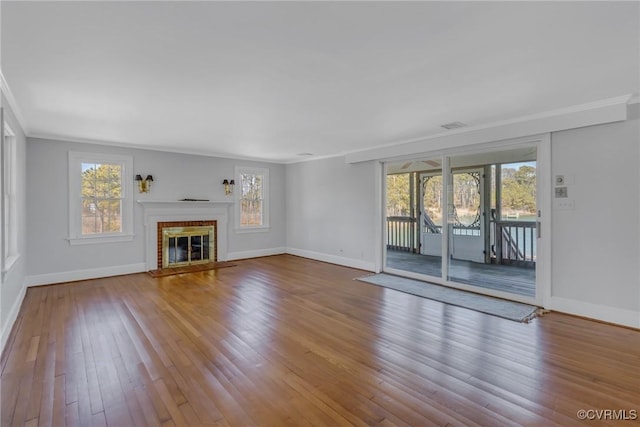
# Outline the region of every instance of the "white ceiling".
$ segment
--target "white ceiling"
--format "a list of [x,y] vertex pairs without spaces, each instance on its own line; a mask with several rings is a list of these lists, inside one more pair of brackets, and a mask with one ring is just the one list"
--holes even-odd
[[299,159],[296,154],[308,152],[318,156],[333,155],[441,133],[440,125],[455,121],[478,125],[633,93],[640,92],[640,2],[158,2],[15,2],[1,1],[1,69],[21,112],[28,135],[120,144],[206,154],[284,161]]

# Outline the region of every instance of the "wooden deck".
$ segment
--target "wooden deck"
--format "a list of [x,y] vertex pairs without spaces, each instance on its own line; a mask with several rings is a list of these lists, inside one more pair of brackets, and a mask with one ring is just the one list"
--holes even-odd
[[[640,395],[640,332],[559,314],[551,313],[526,325],[352,280],[365,272],[285,255],[237,262],[237,267],[156,278],[143,273],[29,289],[1,364],[1,426],[188,426],[377,425],[446,426],[579,425],[578,410],[639,410]],[[589,421],[588,425],[603,425],[607,422]]]
[[[514,294],[535,297],[535,269],[508,265],[482,264],[469,261],[452,260],[450,264],[450,280],[489,289],[497,290]],[[436,277],[441,277],[441,258],[439,257],[417,254],[405,251],[387,250],[387,266],[395,269],[423,274]]]

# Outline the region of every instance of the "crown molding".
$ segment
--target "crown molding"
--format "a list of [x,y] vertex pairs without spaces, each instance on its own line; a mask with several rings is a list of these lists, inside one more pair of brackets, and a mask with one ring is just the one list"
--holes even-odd
[[86,144],[109,146],[127,149],[135,149],[162,152],[202,156],[234,160],[239,160],[265,163],[276,164],[285,164],[285,161],[246,156],[240,156],[218,153],[202,150],[177,149],[173,148],[139,144],[118,142],[103,140],[96,140],[81,138],[77,138],[59,135],[35,133],[25,135],[32,139],[39,139],[60,142],[66,142]]
[[339,153],[323,155],[306,157],[298,159],[291,159],[283,161],[282,163],[287,164],[295,164],[327,159],[343,157],[348,153],[342,152]]
[[27,124],[25,120],[9,86],[0,67],[0,91],[4,95],[15,118],[25,134],[27,133]]
[[634,100],[634,94],[625,95],[524,116],[480,125],[465,127],[420,138],[379,145],[375,147],[362,150],[353,151],[345,154],[346,163],[356,163],[387,158],[404,155],[424,153],[445,148],[523,137],[532,135],[620,121],[627,120],[626,107]]

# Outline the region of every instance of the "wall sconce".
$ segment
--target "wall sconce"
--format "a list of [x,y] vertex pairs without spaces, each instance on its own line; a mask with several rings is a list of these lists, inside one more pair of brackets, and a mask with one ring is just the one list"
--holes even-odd
[[138,188],[140,193],[147,193],[150,191],[151,183],[153,179],[152,175],[148,175],[143,180],[142,175],[139,174],[135,176],[135,180],[138,184]]
[[233,179],[229,180],[228,179],[224,179],[222,183],[224,187],[224,191],[227,196],[233,193],[234,185],[235,187],[235,182]]

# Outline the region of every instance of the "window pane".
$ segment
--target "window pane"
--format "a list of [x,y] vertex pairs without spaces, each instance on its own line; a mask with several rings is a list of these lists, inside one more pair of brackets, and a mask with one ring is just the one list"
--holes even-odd
[[95,183],[96,169],[96,165],[94,164],[82,163],[82,197],[96,197],[96,187]]
[[241,197],[243,198],[247,197],[252,198],[262,198],[262,176],[258,174],[241,174]]
[[407,172],[406,174],[400,174],[388,175],[386,179],[388,184],[386,185],[387,191],[386,196],[387,204],[387,216],[410,216],[410,195],[409,184],[410,176]]
[[241,202],[241,226],[257,226],[263,224],[262,213],[262,200],[256,199],[242,199]]
[[263,174],[245,173],[240,174],[241,182],[241,219],[240,217],[241,226],[259,226],[264,224],[263,217],[263,186],[264,178]]
[[109,185],[109,197],[113,198],[117,198],[122,196],[121,185],[121,165],[112,164],[108,166],[106,178],[106,182],[107,180]]
[[106,241],[128,240],[132,227],[133,206],[128,193],[135,180],[131,179],[124,180],[132,170],[132,157],[110,154],[86,153],[69,151],[70,189],[70,204],[77,206],[69,211],[71,228],[69,231],[71,244],[77,244],[76,238],[91,237],[86,243],[100,242],[99,238],[104,237]]
[[83,234],[94,234],[100,232],[96,215],[90,213],[82,216],[82,230]]
[[121,232],[121,203],[118,199],[117,201],[112,200],[108,202],[107,208],[105,213],[104,230],[103,232]]
[[97,206],[94,198],[85,198],[82,202],[82,234],[93,234],[99,232],[96,225],[96,218]]
[[82,201],[82,234],[106,233],[121,232],[122,230],[121,212],[123,203],[119,200],[109,200],[89,198]]
[[122,231],[122,201],[120,200],[122,183],[121,181],[122,169],[121,165],[117,164],[82,163],[82,177],[81,181],[82,187],[82,234],[113,233]]
[[89,164],[83,163],[82,182],[82,190],[83,196],[93,196],[101,198],[113,198],[121,196],[121,166],[113,164]]
[[264,168],[236,168],[239,198],[236,208],[238,227],[267,227],[269,222],[268,195],[269,170]]

